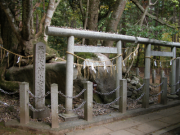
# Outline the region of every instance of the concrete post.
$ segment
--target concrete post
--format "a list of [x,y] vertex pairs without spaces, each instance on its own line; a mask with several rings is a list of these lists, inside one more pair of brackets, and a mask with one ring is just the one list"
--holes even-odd
[[167,103],[167,77],[162,77],[161,80],[161,84],[163,82],[162,86],[161,87],[161,92],[163,90],[162,94],[161,95],[161,102],[160,103],[164,105],[168,104]]
[[[177,57],[177,59],[176,59],[176,83],[179,80],[179,76],[180,76],[180,57]],[[177,90],[179,87],[177,87]],[[178,85],[177,85],[178,86]]]
[[150,79],[149,78],[145,78],[144,81],[144,85],[143,90],[144,96],[142,98],[142,107],[144,108],[148,108],[149,106],[149,83]]
[[145,74],[144,78],[150,78],[150,63],[151,49],[151,44],[147,44],[149,45],[146,45],[145,54]]
[[160,73],[161,80],[164,76],[165,78],[165,71],[163,70],[161,70],[161,75]]
[[139,72],[140,72],[138,67],[137,69],[136,67],[136,76],[139,76]]
[[[66,87],[65,92],[67,96],[72,97],[73,95],[73,67],[74,57],[75,56],[71,55],[74,54],[74,36],[70,36],[68,39],[67,51],[71,53],[72,53],[72,54],[68,54],[67,52],[67,58],[66,65],[67,63],[66,70]],[[67,111],[68,110],[72,110],[72,99],[70,98],[66,98],[65,101],[65,106],[67,110],[66,110],[66,114],[69,114],[73,113],[71,111]]]
[[154,68],[152,71],[152,83],[155,83],[156,81],[156,70]]
[[[176,83],[176,62],[174,59],[172,62],[171,70],[172,74],[171,79],[171,85],[177,84]],[[176,58],[176,47],[173,47],[172,50],[173,54],[173,58]],[[171,89],[171,93],[174,93],[176,89],[176,86],[172,86]]]
[[119,97],[120,95],[119,104],[119,112],[124,113],[126,112],[127,102],[127,80],[126,79],[122,79],[121,81],[120,79],[120,87],[121,85],[120,90],[120,94]]
[[89,81],[85,81],[87,82],[84,82],[84,89],[86,89],[86,91],[84,93],[84,98],[86,102],[84,106],[84,117],[86,121],[91,121],[93,117],[93,83]]
[[58,128],[59,127],[58,116],[58,85],[54,83],[55,84],[51,84],[51,112],[52,122],[51,127],[54,128]]
[[170,86],[172,83],[171,84],[172,76],[172,72],[170,70],[169,75],[169,82]]
[[[116,70],[117,68],[116,72],[117,70],[116,81],[116,88],[119,87],[120,83],[119,85],[119,80],[123,79],[122,78],[122,56],[118,57],[120,58],[117,58],[116,64],[117,62],[117,66]],[[122,53],[122,49],[121,51],[122,47],[122,41],[118,41],[117,44],[117,55],[121,55]],[[119,96],[119,92],[117,89],[116,94],[116,98],[120,97]]]
[[[178,90],[180,87],[180,82],[178,85]],[[180,89],[179,91],[179,101],[180,99]],[[179,79],[180,81],[180,77],[179,75]]]
[[29,83],[25,82],[22,82],[20,85],[20,124],[25,124],[29,123],[29,104],[28,106],[29,102],[29,92],[28,94],[29,87]]

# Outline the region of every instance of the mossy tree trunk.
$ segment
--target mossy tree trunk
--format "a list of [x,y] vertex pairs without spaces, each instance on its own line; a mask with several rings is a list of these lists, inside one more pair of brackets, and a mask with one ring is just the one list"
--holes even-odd
[[[16,3],[17,1],[11,1],[11,3],[9,3],[5,0],[1,0],[0,3],[0,14],[1,34],[3,42],[3,47],[17,54],[24,56],[28,56],[33,54],[33,48],[34,44],[40,41],[46,43],[46,41],[44,41],[44,31],[46,26],[50,25],[51,20],[57,6],[61,0],[59,0],[55,2],[57,0],[51,0],[49,1],[49,5],[47,9],[47,14],[48,15],[44,14],[39,24],[39,32],[35,34],[32,22],[33,16],[33,12],[39,4],[37,2],[33,8],[33,0],[28,0],[18,1],[20,3]],[[5,57],[2,64],[0,64],[0,75],[1,73],[0,82],[0,87],[4,89],[4,90],[8,90],[15,91],[19,89],[19,82],[7,81],[5,79],[5,73],[7,68],[7,58]],[[10,54],[9,57],[9,65],[10,67],[14,65],[14,60],[16,64],[17,58],[13,56],[15,55]],[[17,11],[17,5],[20,5],[22,8],[20,15],[22,15],[22,17],[17,17],[16,13]]]

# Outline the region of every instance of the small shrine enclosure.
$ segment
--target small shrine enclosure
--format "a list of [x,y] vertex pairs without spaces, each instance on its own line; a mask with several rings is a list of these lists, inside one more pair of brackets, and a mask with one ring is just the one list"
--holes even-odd
[[[57,36],[68,37],[67,54],[67,60],[66,81],[66,95],[69,96],[73,96],[73,76],[72,78],[73,70],[73,57],[74,52],[91,52],[96,53],[94,52],[103,53],[117,53],[120,57],[117,58],[117,71],[116,84],[117,88],[119,86],[119,82],[122,78],[122,51],[121,53],[122,47],[122,41],[127,41],[125,42],[144,44],[146,45],[145,58],[145,74],[144,79],[146,80],[147,84],[145,83],[146,90],[146,94],[143,98],[148,102],[149,102],[149,96],[148,94],[150,74],[150,56],[167,56],[171,57],[176,58],[176,47],[180,47],[180,43],[174,42],[169,42],[152,39],[139,37],[130,36],[117,34],[109,33],[97,32],[84,30],[70,29],[66,28],[52,27],[50,26],[46,28],[46,34],[50,36]],[[74,46],[74,37],[78,38],[82,38],[99,40],[103,40],[116,41],[117,43],[116,48],[106,47],[83,46]],[[163,46],[172,48],[172,52],[163,52],[151,51],[151,45]],[[176,61],[172,60],[172,76],[171,83],[172,85],[176,83]],[[72,109],[72,99],[67,99],[66,97],[66,103],[65,105],[67,109]],[[119,91],[117,91],[115,96],[119,95]],[[149,103],[146,103],[145,108],[148,107]],[[179,71],[180,67],[178,65],[177,70]],[[175,90],[173,87],[172,92],[172,94]]]
[[[30,120],[30,115],[33,115],[33,119],[43,119],[51,116],[50,122],[51,124],[51,128],[59,128],[60,124],[59,123],[58,118],[64,118],[63,122],[69,119],[78,117],[74,113],[74,112],[80,116],[77,112],[79,110],[83,112],[80,118],[84,118],[83,124],[87,124],[91,122],[94,116],[94,109],[100,110],[96,105],[100,105],[111,106],[108,108],[112,108],[116,107],[115,111],[119,108],[119,113],[125,113],[128,107],[128,103],[133,102],[139,102],[142,108],[150,109],[149,105],[152,97],[158,98],[157,107],[159,110],[159,102],[164,107],[168,106],[168,101],[178,98],[180,101],[180,92],[177,94],[180,89],[180,57],[176,57],[176,48],[180,48],[180,43],[162,41],[153,39],[108,33],[90,31],[55,27],[50,26],[46,28],[46,34],[50,36],[57,36],[68,37],[66,69],[66,76],[65,93],[58,90],[58,84],[51,84],[50,89],[47,93],[45,93],[46,73],[46,45],[41,42],[35,44],[34,48],[33,63],[33,90],[30,91],[29,83],[25,82],[20,83],[20,87],[19,91],[9,93],[0,88],[0,92],[7,94],[14,94],[19,92],[20,96],[20,126],[27,126]],[[135,91],[138,96],[129,98],[127,90],[131,90],[127,84],[127,79],[123,79],[122,72],[122,67],[126,59],[132,55],[134,56],[139,46],[138,44],[135,50],[129,56],[123,59],[122,54],[122,41],[139,44],[145,44],[145,66],[143,82],[139,83],[137,87],[133,88],[132,93]],[[83,78],[82,82],[84,89],[80,93],[75,96],[73,94],[73,79],[74,65],[76,64],[77,66],[78,73],[82,71],[81,68],[83,67],[85,71],[92,69],[93,73],[98,76],[100,66],[104,68],[103,72],[107,73],[106,67],[111,66],[110,70],[114,68],[113,74],[115,75],[116,85],[116,90],[102,92],[95,89],[93,89],[93,83]],[[151,56],[171,57],[170,63],[171,67],[170,80],[168,85],[168,80],[163,70],[159,76],[160,78],[160,84],[156,85],[150,85]],[[117,54],[118,55],[110,60],[111,61],[116,59],[116,71],[115,69],[115,65],[106,65],[106,61],[98,61],[99,67],[94,65],[90,61],[86,59],[84,63],[89,62],[88,64],[74,63],[74,56],[76,56],[78,61],[79,56],[75,55],[75,52],[107,53]],[[75,38],[82,38],[100,40],[105,40],[116,41],[116,47],[110,47],[88,46],[85,45],[79,46],[74,45]],[[116,98],[111,103],[103,104],[93,101],[94,93],[107,96],[115,92]],[[170,52],[152,51],[151,45],[158,46],[163,46],[172,48]],[[84,92],[84,101],[82,101],[81,105],[73,106],[73,99],[78,97],[83,94]],[[9,53],[14,53],[0,46],[1,57],[7,53],[7,57],[9,57]],[[58,103],[59,95],[65,97],[65,107]],[[46,97],[51,93],[51,104],[46,106],[45,102]],[[156,76],[155,69],[152,70],[152,81],[154,84]],[[158,88],[158,93],[152,93],[152,88]],[[10,107],[7,103],[0,101],[5,107]],[[23,56],[14,54],[18,56],[17,64]],[[118,115],[107,115],[113,119]],[[139,77],[139,68],[136,68],[136,73]],[[117,102],[116,106],[111,105]],[[95,69],[98,69],[97,75],[96,73]],[[30,108],[32,114],[28,112]],[[153,59],[154,66],[156,62]],[[31,101],[33,101],[33,105],[31,105]],[[179,100],[176,104],[180,104]],[[79,71],[78,66],[81,66]],[[102,77],[97,78],[102,80]],[[115,83],[112,84],[114,87]],[[110,111],[109,113],[114,113]],[[110,97],[114,97],[114,95]]]

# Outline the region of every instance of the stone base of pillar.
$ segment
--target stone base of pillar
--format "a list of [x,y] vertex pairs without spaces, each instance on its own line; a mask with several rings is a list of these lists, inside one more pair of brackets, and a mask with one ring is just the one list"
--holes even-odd
[[69,121],[76,120],[78,119],[78,115],[77,115],[73,113],[69,114],[59,114],[59,116],[63,118],[65,121]]
[[50,109],[48,108],[44,108],[46,109],[40,112],[30,112],[30,115],[34,118],[32,119],[45,118],[50,116]]
[[179,96],[177,95],[168,95],[167,98],[172,99],[178,99]]

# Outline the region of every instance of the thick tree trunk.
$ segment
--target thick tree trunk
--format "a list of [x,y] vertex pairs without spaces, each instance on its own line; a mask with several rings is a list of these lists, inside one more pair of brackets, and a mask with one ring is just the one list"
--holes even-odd
[[22,36],[24,40],[29,41],[31,37],[31,24],[30,26],[31,22],[32,15],[33,9],[32,11],[33,7],[32,9],[33,5],[33,0],[26,0],[22,1],[22,6],[24,7],[22,13],[22,21],[23,27],[22,32]]
[[[3,41],[3,44],[5,48],[14,52],[18,51],[17,50],[18,42],[18,40],[15,35],[11,27],[10,26],[9,22],[3,10],[2,11],[0,7],[0,18],[1,30],[0,28],[1,32]],[[19,89],[19,82],[10,81],[6,81],[4,76],[7,66],[7,58],[4,58],[3,62],[0,67],[0,88],[3,88],[1,89],[8,91],[6,90],[11,91],[18,91]],[[14,56],[13,55],[9,55],[10,57],[9,56],[10,65],[12,65],[12,61],[14,60]],[[7,75],[6,77],[8,77]]]
[[[84,24],[84,29],[86,29],[87,25],[88,18],[89,10],[89,0],[87,0],[87,4],[85,17]],[[86,43],[85,42],[85,38],[82,39],[82,44]],[[82,1],[81,0],[81,2],[82,2]],[[82,7],[81,6],[81,8],[82,8]],[[83,13],[83,12],[82,11],[82,13]]]
[[[99,12],[98,14],[99,8],[100,0],[90,0],[89,3],[89,11],[88,26],[89,31],[90,30],[97,31],[98,29],[98,16]],[[97,40],[88,40],[88,44],[91,45],[97,45]]]
[[[125,8],[125,7],[127,0],[117,0],[116,4],[115,5],[113,13],[111,14],[111,18],[109,20],[106,30],[106,32],[109,32],[116,33],[118,24],[119,24],[119,22]],[[113,46],[113,41],[104,41],[103,44],[105,46]]]

